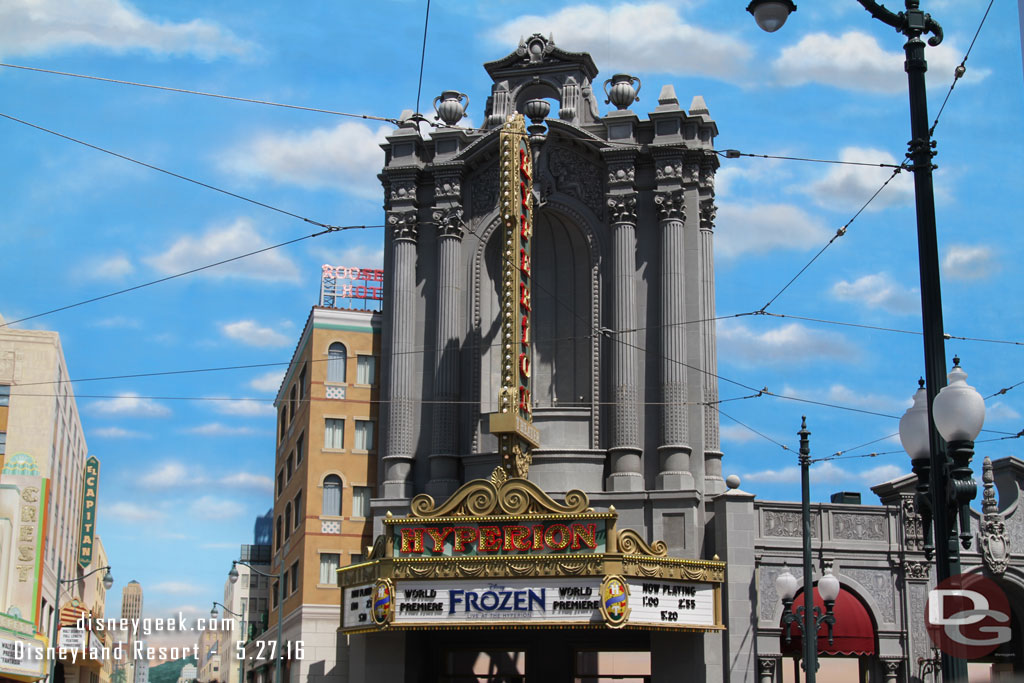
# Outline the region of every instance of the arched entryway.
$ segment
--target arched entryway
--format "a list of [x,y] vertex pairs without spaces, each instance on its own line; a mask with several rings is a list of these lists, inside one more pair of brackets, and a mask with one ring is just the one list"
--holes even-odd
[[[840,592],[833,609],[836,622],[833,629],[833,641],[829,642],[827,627],[823,623],[818,635],[818,679],[836,683],[869,681],[869,673],[875,668],[875,658],[878,651],[876,625],[867,606],[856,594],[844,587]],[[794,624],[789,626],[790,640],[786,643],[786,628],[780,637],[780,645],[783,661],[781,680],[786,683],[804,679],[799,663],[803,650],[803,639],[800,629]],[[814,604],[823,614],[826,608],[816,586],[814,592]],[[794,599],[793,610],[804,603],[802,589]]]

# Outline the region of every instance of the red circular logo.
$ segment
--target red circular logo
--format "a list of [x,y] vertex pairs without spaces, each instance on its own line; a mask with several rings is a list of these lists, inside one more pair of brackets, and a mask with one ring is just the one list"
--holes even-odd
[[996,583],[978,574],[959,574],[942,581],[929,593],[924,616],[929,635],[935,646],[948,655],[963,659],[977,659],[990,654],[1001,644],[1011,639],[1010,610],[1006,595]]

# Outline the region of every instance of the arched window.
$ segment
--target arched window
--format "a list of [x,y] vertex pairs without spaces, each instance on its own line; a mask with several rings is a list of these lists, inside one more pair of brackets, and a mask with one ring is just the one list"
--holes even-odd
[[339,476],[331,474],[327,476],[323,482],[323,498],[322,515],[327,516],[341,516],[342,486],[342,482]]
[[275,549],[275,552],[279,550],[281,546],[283,529],[282,528],[282,519],[280,515],[276,519]]
[[346,368],[347,354],[345,346],[339,342],[335,342],[330,345],[328,352],[327,382],[345,383],[346,379]]
[[294,522],[293,526],[295,529],[299,529],[300,522],[302,515],[301,509],[302,499],[302,491],[299,491],[296,496],[294,500]]
[[286,540],[290,537],[291,527],[291,521],[293,516],[292,511],[292,503],[288,502],[286,505],[285,513],[284,536]]

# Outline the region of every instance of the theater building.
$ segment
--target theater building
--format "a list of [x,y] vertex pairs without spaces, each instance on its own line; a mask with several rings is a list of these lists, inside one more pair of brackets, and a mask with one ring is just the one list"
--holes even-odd
[[[338,571],[349,681],[593,681],[610,677],[631,680],[781,681],[795,651],[782,641],[782,607],[773,585],[785,563],[800,572],[799,504],[761,502],[723,478],[716,382],[714,235],[715,122],[700,94],[683,106],[672,85],[662,87],[644,115],[635,111],[637,79],[620,73],[601,83],[590,55],[564,51],[536,33],[505,57],[484,65],[493,82],[480,130],[461,127],[464,95],[452,89],[434,100],[442,125],[424,138],[410,113],[386,142],[383,181],[387,224],[382,315],[380,443],[371,511],[375,547],[367,559]],[[836,610],[843,622],[842,643],[859,680],[924,681],[916,658],[931,656],[914,623],[932,578],[919,548],[908,546],[906,515],[913,515],[912,484],[901,480],[878,488],[884,505],[816,505],[815,579],[830,568],[843,584]],[[1002,466],[1008,491],[1019,483],[1010,464]],[[614,109],[602,114],[597,101],[602,88]]]

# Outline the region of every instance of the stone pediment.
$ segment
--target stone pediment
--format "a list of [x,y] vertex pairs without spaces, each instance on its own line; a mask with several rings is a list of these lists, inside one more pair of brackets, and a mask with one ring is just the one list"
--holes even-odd
[[551,36],[545,38],[541,33],[536,33],[528,38],[521,38],[519,45],[512,53],[500,59],[485,63],[484,67],[492,78],[497,79],[512,72],[535,69],[552,70],[579,70],[589,81],[596,77],[598,70],[591,56],[587,53],[568,52],[556,46]]

